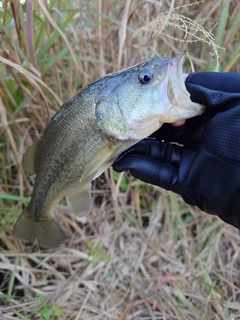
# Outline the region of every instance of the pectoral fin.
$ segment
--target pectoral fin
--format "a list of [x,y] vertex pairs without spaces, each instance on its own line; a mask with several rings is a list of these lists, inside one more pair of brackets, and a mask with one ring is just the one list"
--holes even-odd
[[80,180],[80,182],[81,182],[88,178],[90,181],[97,177],[111,165],[111,162],[113,155],[116,151],[110,144],[108,144],[101,149],[100,149],[86,167],[84,171]]
[[29,147],[26,151],[23,156],[22,163],[24,169],[26,173],[31,174],[29,175],[33,175],[35,174],[34,163],[36,148],[36,143],[35,143]]
[[101,165],[101,166],[95,174],[93,178],[91,179],[94,180],[99,176],[110,167],[113,163],[115,158],[114,159],[107,161]]
[[91,210],[92,205],[91,190],[91,186],[89,186],[89,187],[71,194],[67,196],[67,201],[70,207],[74,213],[78,216],[83,217],[89,214]]

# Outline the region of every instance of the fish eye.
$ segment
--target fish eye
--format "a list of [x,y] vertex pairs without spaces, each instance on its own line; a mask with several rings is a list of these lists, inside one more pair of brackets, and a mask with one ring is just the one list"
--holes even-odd
[[149,83],[152,79],[153,77],[153,73],[152,69],[143,69],[145,70],[141,70],[138,75],[138,79],[141,84],[145,84]]

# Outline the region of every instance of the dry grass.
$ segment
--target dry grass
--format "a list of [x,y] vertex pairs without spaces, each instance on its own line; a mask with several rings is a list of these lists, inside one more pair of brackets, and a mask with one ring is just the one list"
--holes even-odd
[[[22,6],[18,1],[0,1],[0,180],[0,319],[65,319],[111,319],[126,320],[141,319],[145,320],[176,319],[240,319],[240,237],[236,229],[223,223],[218,219],[187,206],[176,195],[134,180],[127,174],[117,174],[109,170],[94,182],[93,195],[94,206],[91,215],[84,219],[77,219],[62,203],[55,211],[66,236],[64,244],[56,250],[39,250],[36,244],[24,244],[12,236],[12,227],[24,204],[28,203],[33,181],[22,172],[21,161],[23,152],[32,143],[61,104],[84,86],[107,73],[131,65],[156,54],[171,57],[186,52],[197,71],[215,69],[216,61],[208,44],[177,41],[184,38],[184,31],[169,25],[166,17],[155,36],[150,31],[133,38],[134,32],[168,10],[169,14],[182,14],[214,34],[216,45],[225,48],[225,52],[219,52],[220,71],[240,71],[239,59],[240,55],[239,41],[240,7],[238,0],[228,1],[222,0],[208,1],[173,11],[175,7],[185,5],[186,1],[148,1],[126,0],[124,7],[120,1],[45,1],[41,0],[29,1]],[[186,66],[186,72],[191,67],[189,62]]]

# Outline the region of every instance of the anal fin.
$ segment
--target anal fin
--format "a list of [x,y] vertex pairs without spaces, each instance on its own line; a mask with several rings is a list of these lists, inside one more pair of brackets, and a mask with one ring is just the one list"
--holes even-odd
[[84,217],[90,213],[92,205],[91,190],[91,186],[88,187],[80,190],[81,191],[74,192],[67,196],[67,201],[69,205],[72,210],[77,216]]

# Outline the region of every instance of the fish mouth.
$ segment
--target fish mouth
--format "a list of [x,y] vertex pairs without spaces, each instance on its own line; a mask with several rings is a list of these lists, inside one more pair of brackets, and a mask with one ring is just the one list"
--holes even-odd
[[185,60],[184,54],[180,56],[172,59],[171,59],[168,66],[167,74],[169,79],[168,86],[168,90],[167,94],[169,99],[173,106],[177,106],[178,102],[178,98],[183,91],[186,91],[184,74],[183,73],[183,64]]
[[186,56],[182,55],[180,57],[179,55],[177,66],[177,70],[178,78],[180,81],[180,85],[182,90],[186,90],[185,83],[186,77],[184,73],[183,72],[183,65],[185,61],[185,57]]
[[203,110],[203,106],[197,103],[192,102],[190,98],[190,94],[187,90],[185,85],[185,81],[187,76],[187,74],[183,73],[183,65],[185,60],[185,56],[184,55],[180,55],[179,57],[174,58],[170,60],[168,67],[167,73],[168,81],[168,85],[167,92],[168,98],[171,103],[173,107],[184,107],[183,102],[188,100],[188,105],[186,102],[185,106],[188,110],[194,112],[198,111],[199,112]]

